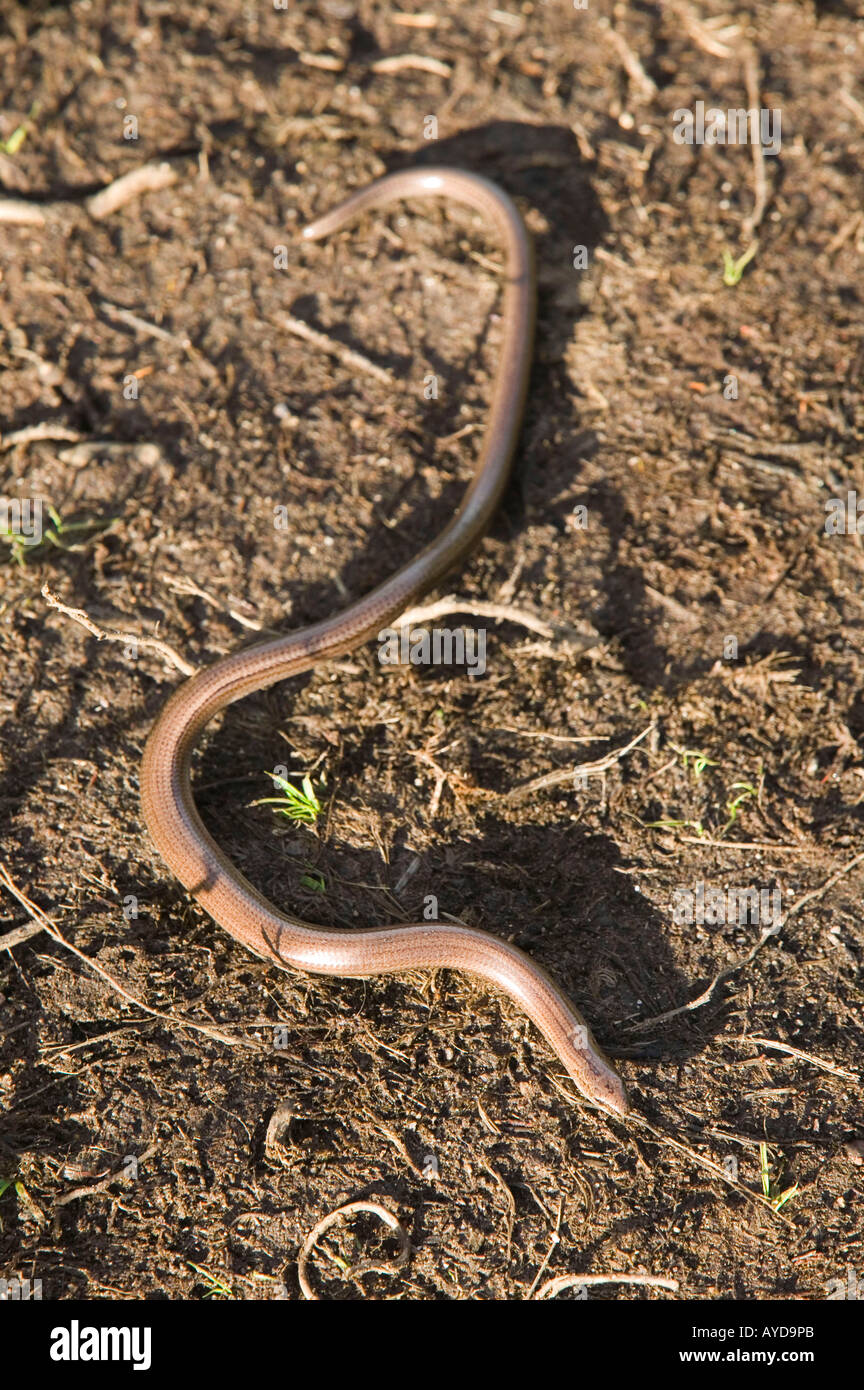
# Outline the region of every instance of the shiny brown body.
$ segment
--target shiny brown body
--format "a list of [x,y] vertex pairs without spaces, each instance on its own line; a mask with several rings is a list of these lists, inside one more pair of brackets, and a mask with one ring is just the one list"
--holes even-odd
[[520,950],[480,930],[432,921],[352,931],[325,929],[278,910],[243,877],[206,831],[195,806],[190,779],[190,757],[207,723],[231,702],[360,646],[388,626],[470,552],[489,523],[505,486],[522,416],[532,352],[536,294],[532,249],[523,221],[511,200],[494,183],[452,168],[410,170],[390,175],[362,190],[305,229],[303,238],[316,241],[365,210],[397,199],[441,196],[466,203],[485,215],[502,236],[506,252],[501,355],[485,438],[475,475],[460,508],[441,535],[393,577],[335,617],[230,655],[186,681],[167,702],[146,744],[141,779],[143,814],[154,842],[166,864],[215,921],[254,953],[279,965],[325,975],[363,977],[420,968],[451,967],[492,982],[521,1007],[552,1046],[579,1090],[589,1099],[619,1114],[627,1113],[628,1101],[620,1078],[594,1042],[586,1023],[543,969]]

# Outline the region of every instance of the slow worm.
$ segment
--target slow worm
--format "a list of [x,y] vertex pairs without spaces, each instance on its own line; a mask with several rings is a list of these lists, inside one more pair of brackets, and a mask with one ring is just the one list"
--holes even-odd
[[492,517],[505,486],[523,412],[532,351],[536,295],[532,248],[523,220],[509,196],[486,178],[449,168],[407,170],[381,178],[305,228],[305,241],[319,240],[367,210],[400,199],[443,195],[481,212],[499,230],[506,249],[502,343],[487,429],[475,474],[459,509],[439,536],[394,576],[339,614],[308,627],[235,652],[188,679],[167,701],[146,743],[141,775],[142,811],[154,844],[172,872],[218,924],[255,954],[278,965],[324,975],[365,977],[422,968],[449,967],[491,982],[514,1000],[545,1036],[583,1096],[616,1113],[625,1114],[630,1106],[621,1079],[596,1044],[586,1023],[547,973],[521,950],[480,930],[431,921],[349,931],[325,929],[278,910],[242,876],[205,829],[195,805],[190,778],[191,755],[206,725],[230,703],[358,647],[389,625],[471,551]]

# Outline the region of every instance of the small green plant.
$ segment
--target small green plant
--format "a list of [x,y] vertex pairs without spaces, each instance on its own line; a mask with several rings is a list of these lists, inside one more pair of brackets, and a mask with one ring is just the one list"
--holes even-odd
[[772,1174],[768,1151],[768,1145],[763,1142],[759,1144],[760,1154],[760,1170],[763,1194],[774,1210],[778,1211],[797,1194],[800,1185],[796,1183],[781,1192],[777,1191]]
[[[13,1188],[17,1191],[19,1185],[14,1177],[5,1179],[0,1178],[0,1198],[8,1189]],[[4,1230],[4,1225],[2,1219],[0,1219],[0,1231]]]
[[32,1200],[22,1180],[13,1177],[8,1179],[0,1179],[0,1197],[10,1188],[13,1188],[18,1198],[32,1205]]
[[[0,1198],[8,1191],[13,1190],[18,1200],[26,1205],[40,1220],[42,1216],[40,1209],[30,1195],[23,1181],[15,1176],[7,1179],[0,1178]],[[0,1221],[0,1230],[4,1229],[1,1221]]]
[[697,820],[683,819],[662,819],[654,822],[644,823],[645,828],[654,828],[668,830],[689,828],[693,830],[695,834],[701,838],[707,833],[701,822]]
[[[115,523],[119,517],[99,518],[90,518],[69,522],[64,521],[56,508],[49,504],[45,508],[52,523],[43,529],[40,539],[30,539],[7,527],[0,527],[0,539],[10,545],[11,557],[22,568],[31,557],[42,556],[49,545],[65,551],[82,550],[83,544]],[[75,541],[77,535],[80,539]]]
[[33,103],[27,117],[12,133],[6,141],[0,141],[0,152],[10,157],[14,157],[20,149],[40,109],[39,101]]
[[204,1267],[187,1260],[190,1267],[204,1279],[207,1286],[206,1291],[203,1296],[205,1300],[219,1298],[232,1300],[235,1296],[233,1289],[222,1279],[218,1276],[213,1274]]
[[326,892],[326,882],[323,874],[316,870],[308,869],[301,877],[300,881],[301,885],[313,891],[322,893]]
[[745,782],[735,782],[730,786],[730,791],[737,791],[738,795],[727,801],[726,810],[729,818],[723,832],[724,833],[733,825],[737,818],[741,807],[749,801],[758,798],[758,790],[753,784]]
[[692,770],[695,777],[699,778],[708,766],[718,766],[717,761],[710,759],[703,751],[683,748],[673,743],[669,745],[681,756],[684,769],[687,770],[691,765],[692,759]]
[[740,282],[745,268],[755,256],[758,250],[758,241],[754,241],[736,261],[730,252],[724,248],[723,255],[723,284],[728,287],[734,287]]
[[277,813],[285,815],[289,819],[303,824],[314,825],[322,809],[309,775],[303,776],[300,789],[277,773],[266,773],[283,795],[259,799],[250,804],[255,806],[269,804],[275,806]]

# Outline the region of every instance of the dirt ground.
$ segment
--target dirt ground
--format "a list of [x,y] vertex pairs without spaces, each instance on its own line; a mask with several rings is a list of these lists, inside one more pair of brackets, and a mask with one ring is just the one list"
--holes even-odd
[[[644,1275],[678,1284],[591,1286],[597,1299],[822,1299],[864,1275],[861,1004],[864,766],[864,548],[858,533],[826,534],[826,503],[862,489],[864,45],[862,4],[534,3],[466,6],[451,0],[158,3],[82,0],[68,7],[0,5],[1,195],[39,205],[45,225],[0,225],[0,497],[41,499],[56,510],[41,548],[1,545],[0,937],[44,910],[78,955],[42,931],[0,956],[0,1275],[43,1280],[44,1298],[301,1298],[297,1254],[317,1221],[349,1201],[383,1203],[412,1241],[407,1264],[351,1274],[356,1261],[393,1260],[395,1241],[371,1214],[337,1224],[317,1242],[308,1277],[323,1299],[527,1299],[555,1276]],[[487,622],[487,672],[380,665],[374,646],[237,704],[208,733],[195,771],[202,814],[221,845],[273,902],[337,928],[418,919],[430,895],[445,914],[517,942],[560,980],[623,1071],[634,1116],[609,1119],[578,1098],[549,1049],[510,1001],[453,973],[358,982],[300,977],[259,963],[212,922],[171,877],[147,839],[138,804],[139,761],[149,728],[181,674],[154,649],[99,641],[44,600],[42,586],[102,627],[161,637],[193,664],[214,660],[266,629],[291,629],[333,614],[409,560],[452,515],[476,457],[499,343],[499,247],[472,213],[438,205],[385,209],[319,246],[297,244],[296,227],[383,172],[422,161],[485,172],[514,195],[536,239],[540,295],[535,366],[513,481],[489,536],[439,594],[508,605],[549,622],[551,639],[512,621]],[[748,81],[763,107],[782,112],[782,150],[758,162],[751,147],[676,143],[676,109],[748,106]],[[678,920],[699,888],[780,891],[784,923]],[[324,809],[312,828],[257,805],[277,764],[312,779]],[[169,162],[178,179],[97,220],[84,199],[152,158]],[[329,338],[331,353],[285,330],[287,313]],[[723,284],[724,254],[741,257],[759,242],[737,285]],[[36,424],[67,437],[15,437]],[[350,363],[350,348],[390,376]]]

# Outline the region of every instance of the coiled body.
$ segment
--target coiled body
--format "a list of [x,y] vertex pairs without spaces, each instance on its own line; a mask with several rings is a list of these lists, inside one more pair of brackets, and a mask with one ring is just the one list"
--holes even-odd
[[207,723],[231,702],[355,648],[377,635],[469,553],[490,521],[505,486],[522,416],[531,359],[536,298],[532,249],[524,224],[511,199],[487,179],[461,171],[442,168],[400,172],[380,179],[304,229],[304,239],[318,240],[369,208],[401,198],[444,196],[466,203],[484,214],[502,235],[506,251],[502,347],[486,433],[477,469],[458,512],[439,536],[392,578],[333,618],[232,654],[189,679],[166,703],[147,741],[141,772],[142,809],[151,837],[168,867],[217,923],[261,958],[309,972],[337,976],[366,977],[417,968],[451,967],[488,980],[509,995],[527,1014],[554,1049],[582,1094],[621,1115],[629,1109],[624,1085],[594,1041],[586,1023],[545,972],[519,949],[476,929],[430,922],[348,931],[325,929],[278,910],[242,876],[205,829],[195,806],[190,779],[190,757]]

